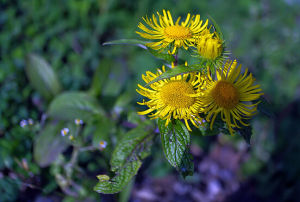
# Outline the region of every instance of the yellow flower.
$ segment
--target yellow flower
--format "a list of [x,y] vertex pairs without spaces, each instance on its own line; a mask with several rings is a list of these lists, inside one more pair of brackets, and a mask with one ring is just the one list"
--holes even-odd
[[258,99],[263,93],[262,93],[259,85],[254,85],[255,78],[253,78],[251,72],[248,76],[248,69],[246,69],[245,73],[241,75],[241,65],[237,66],[236,60],[232,61],[227,60],[224,66],[223,71],[221,69],[217,70],[217,80],[213,80],[210,75],[210,71],[208,69],[207,88],[203,97],[203,103],[205,108],[206,118],[209,122],[211,118],[210,128],[212,129],[213,124],[217,115],[221,112],[221,117],[223,121],[225,121],[231,134],[233,134],[233,130],[232,127],[240,128],[239,123],[245,126],[249,126],[242,119],[248,119],[255,114],[257,110],[257,106],[258,102],[254,103],[248,103]]
[[198,38],[196,41],[197,45],[197,50],[199,55],[206,59],[214,60],[221,56],[223,52],[224,48],[223,46],[223,42],[220,38],[218,33],[214,32],[215,33],[210,33],[209,29],[206,29]]
[[[185,121],[187,128],[191,131],[188,121],[190,121],[194,126],[198,127],[199,124],[201,124],[203,119],[199,116],[199,112],[203,111],[200,96],[203,92],[199,90],[202,86],[202,81],[199,73],[189,73],[180,75],[166,79],[160,80],[156,82],[149,85],[150,88],[143,87],[142,85],[138,84],[139,89],[136,91],[150,100],[146,101],[144,99],[142,103],[138,102],[141,105],[145,105],[150,108],[137,114],[143,115],[150,114],[149,116],[153,119],[159,118],[165,120],[166,120],[166,127],[172,119],[180,119]],[[142,75],[143,79],[147,84],[162,74],[165,70],[165,66],[163,66],[162,71],[158,69],[156,74],[149,71],[146,72],[146,75]]]
[[184,22],[180,22],[181,18],[182,17],[178,17],[174,24],[174,22],[170,12],[163,10],[163,16],[157,11],[158,18],[153,14],[152,18],[147,17],[143,18],[144,21],[148,27],[141,23],[137,26],[144,32],[137,32],[140,36],[144,38],[153,40],[157,40],[157,41],[149,43],[146,45],[156,50],[167,48],[166,47],[171,44],[174,45],[172,53],[173,55],[178,47],[183,47],[188,50],[188,47],[193,45],[194,40],[194,36],[202,32],[207,26],[208,20],[203,24],[203,20],[200,20],[200,15],[192,16],[188,13],[186,18]]

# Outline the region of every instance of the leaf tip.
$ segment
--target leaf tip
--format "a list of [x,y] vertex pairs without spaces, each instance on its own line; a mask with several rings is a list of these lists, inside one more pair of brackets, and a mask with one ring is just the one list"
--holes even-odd
[[98,180],[101,182],[110,180],[110,177],[107,175],[97,175]]

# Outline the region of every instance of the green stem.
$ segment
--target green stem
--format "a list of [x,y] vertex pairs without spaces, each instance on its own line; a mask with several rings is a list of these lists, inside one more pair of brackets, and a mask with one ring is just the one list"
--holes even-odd
[[178,51],[176,51],[176,53],[174,55],[174,60],[175,58],[174,62],[174,66],[177,66],[178,64]]
[[93,151],[97,150],[97,148],[93,146],[86,146],[88,147],[83,147],[79,149],[79,152],[89,151]]
[[69,182],[70,181],[72,176],[73,170],[73,169],[75,166],[76,165],[79,152],[79,147],[75,146],[74,146],[72,154],[71,159],[69,162],[69,164],[68,162],[65,166],[66,175]]
[[75,165],[77,161],[77,159],[79,152],[79,147],[75,146],[73,151],[70,163],[71,165]]

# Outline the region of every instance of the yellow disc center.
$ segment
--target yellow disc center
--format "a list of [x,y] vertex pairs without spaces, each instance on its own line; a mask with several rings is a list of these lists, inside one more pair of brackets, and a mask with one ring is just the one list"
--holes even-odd
[[239,102],[239,94],[236,88],[230,82],[224,81],[219,81],[216,85],[212,91],[212,95],[215,101],[219,106],[224,108],[227,109],[231,109],[235,107]]
[[195,98],[189,96],[190,94],[194,94],[195,92],[193,88],[192,84],[189,83],[184,81],[171,81],[163,86],[160,93],[161,95],[162,102],[166,105],[177,108],[187,108],[194,104],[195,102]]
[[175,26],[169,26],[165,28],[164,32],[166,35],[168,37],[172,39],[186,39],[192,37],[192,34],[189,28],[178,25],[173,25]]

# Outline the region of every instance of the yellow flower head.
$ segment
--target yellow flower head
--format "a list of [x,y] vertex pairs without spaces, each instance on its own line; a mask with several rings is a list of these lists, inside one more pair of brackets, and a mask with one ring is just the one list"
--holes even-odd
[[[137,113],[141,115],[151,114],[148,116],[154,119],[158,118],[166,120],[166,127],[172,119],[183,119],[188,129],[188,130],[192,131],[187,121],[190,121],[194,126],[198,127],[198,125],[202,123],[202,119],[199,115],[199,112],[203,111],[200,96],[203,92],[199,90],[202,86],[201,78],[199,73],[188,73],[186,74],[180,75],[166,79],[160,80],[149,85],[150,88],[142,87],[144,86],[138,84],[139,89],[136,91],[150,100],[147,101],[143,100],[143,103],[137,103],[141,105],[145,105],[150,108],[142,112]],[[163,65],[162,70],[158,69],[156,74],[149,71],[146,72],[146,75],[142,75],[143,80],[148,83],[156,78],[166,71]]]
[[232,127],[240,128],[238,122],[245,126],[249,126],[245,122],[244,124],[243,119],[247,119],[254,115],[257,110],[257,106],[258,102],[250,104],[249,102],[257,100],[263,93],[262,93],[259,85],[254,85],[255,80],[252,75],[253,74],[248,74],[248,69],[246,69],[245,73],[241,75],[241,65],[237,66],[236,60],[232,61],[227,60],[224,66],[223,70],[217,70],[217,80],[213,80],[210,74],[209,69],[208,71],[207,88],[203,97],[203,103],[205,107],[205,113],[207,113],[207,121],[211,120],[210,127],[212,128],[215,119],[218,114],[221,113],[221,117],[223,121],[225,121],[231,134],[233,134],[233,130]]
[[136,32],[142,37],[148,39],[155,40],[157,41],[149,43],[146,45],[156,50],[163,49],[167,47],[168,45],[173,44],[174,46],[172,53],[173,55],[178,47],[183,47],[188,50],[188,47],[193,45],[194,40],[194,36],[201,33],[207,26],[208,20],[203,24],[203,20],[200,20],[200,15],[191,16],[189,12],[185,20],[181,22],[181,17],[178,17],[174,24],[174,22],[170,12],[163,10],[163,16],[157,11],[158,18],[153,14],[152,18],[147,17],[143,18],[144,21],[148,27],[141,23],[137,26],[144,32]]
[[197,48],[198,54],[204,58],[212,60],[218,59],[217,58],[222,55],[224,47],[223,46],[223,42],[219,37],[218,33],[214,32],[215,33],[210,33],[209,29],[206,29],[198,38],[196,42],[197,44]]

